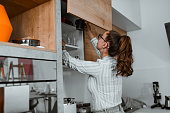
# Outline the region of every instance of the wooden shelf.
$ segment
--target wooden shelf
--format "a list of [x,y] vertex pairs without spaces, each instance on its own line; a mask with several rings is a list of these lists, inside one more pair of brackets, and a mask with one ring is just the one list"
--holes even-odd
[[39,5],[44,3],[48,1],[51,1],[49,0],[0,0],[2,5],[5,6],[6,12],[7,10],[8,15],[10,18],[18,15],[19,14],[20,14]]
[[55,50],[51,50],[43,48],[39,48],[30,46],[26,46],[17,44],[4,42],[0,42],[0,50],[1,52],[0,56],[10,57],[19,58],[26,58],[30,59],[45,60],[56,61],[56,52]]

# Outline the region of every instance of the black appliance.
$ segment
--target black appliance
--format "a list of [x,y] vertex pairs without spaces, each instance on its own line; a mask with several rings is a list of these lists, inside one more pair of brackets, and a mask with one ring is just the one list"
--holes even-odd
[[151,108],[160,107],[163,109],[163,107],[160,102],[161,98],[161,93],[159,93],[159,82],[155,82],[157,81],[153,82],[153,86],[154,94],[153,95],[154,99],[154,103],[151,107]]

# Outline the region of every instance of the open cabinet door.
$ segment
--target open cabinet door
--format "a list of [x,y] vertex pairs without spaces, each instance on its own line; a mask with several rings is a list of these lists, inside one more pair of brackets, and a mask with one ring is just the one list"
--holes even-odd
[[94,24],[102,28],[107,30],[111,30],[112,28],[112,11],[111,0],[67,0],[67,13],[73,14],[74,15],[85,20]]

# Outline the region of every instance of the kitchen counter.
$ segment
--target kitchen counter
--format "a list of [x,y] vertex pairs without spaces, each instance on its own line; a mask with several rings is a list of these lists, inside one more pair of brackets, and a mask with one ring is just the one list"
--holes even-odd
[[[154,108],[152,109],[150,107],[147,107],[147,108],[141,108],[141,109],[139,109],[133,112],[133,113],[170,113],[170,110],[167,110],[167,109],[162,109],[158,107],[158,108]],[[129,112],[130,113],[130,112]],[[131,113],[132,113],[132,112]]]

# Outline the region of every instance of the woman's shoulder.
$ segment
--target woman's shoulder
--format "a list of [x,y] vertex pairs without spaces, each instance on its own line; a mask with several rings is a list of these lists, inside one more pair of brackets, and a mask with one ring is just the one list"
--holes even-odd
[[117,60],[112,57],[108,56],[105,56],[107,57],[103,57],[102,59],[98,59],[96,60],[100,62],[111,63],[117,63]]
[[98,59],[97,61],[99,64],[100,65],[109,66],[114,67],[112,66],[116,67],[117,63],[117,60],[113,59],[107,60]]

